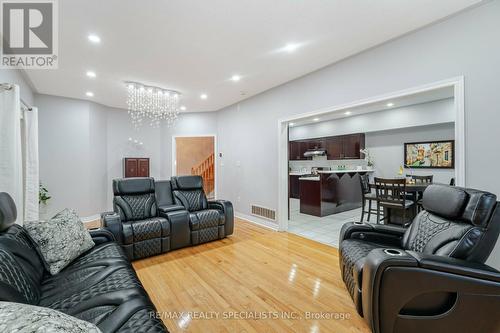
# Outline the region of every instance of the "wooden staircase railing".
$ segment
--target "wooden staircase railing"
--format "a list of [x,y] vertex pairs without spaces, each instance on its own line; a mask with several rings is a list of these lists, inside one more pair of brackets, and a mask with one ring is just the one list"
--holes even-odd
[[208,197],[214,191],[215,187],[214,179],[215,177],[215,161],[214,152],[205,159],[200,163],[196,166],[191,168],[191,175],[198,175],[202,176],[203,180],[203,184],[204,190]]

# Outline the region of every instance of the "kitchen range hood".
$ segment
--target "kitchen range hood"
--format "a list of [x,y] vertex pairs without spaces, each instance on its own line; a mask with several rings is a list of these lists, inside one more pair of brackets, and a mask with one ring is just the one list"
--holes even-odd
[[324,156],[327,154],[326,150],[322,148],[316,148],[312,149],[308,149],[304,154],[304,157]]

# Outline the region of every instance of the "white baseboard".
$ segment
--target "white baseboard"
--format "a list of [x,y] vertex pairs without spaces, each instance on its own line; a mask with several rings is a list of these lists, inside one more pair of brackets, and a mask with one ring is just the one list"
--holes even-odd
[[243,213],[237,212],[235,212],[235,217],[255,224],[275,231],[278,231],[278,224],[252,215],[248,215]]

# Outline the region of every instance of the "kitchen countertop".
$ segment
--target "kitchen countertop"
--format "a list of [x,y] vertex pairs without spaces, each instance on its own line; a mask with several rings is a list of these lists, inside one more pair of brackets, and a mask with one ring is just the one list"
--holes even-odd
[[310,176],[308,177],[300,177],[299,180],[314,181],[320,181],[320,177],[318,176]]
[[292,171],[288,173],[290,174],[288,175],[297,176],[309,175],[311,174],[310,170],[309,172],[293,171]]
[[374,172],[374,170],[370,169],[360,169],[362,170],[356,169],[340,169],[338,170],[332,170],[318,171],[318,173],[324,173],[328,174],[335,173],[345,173],[362,172]]
[[[347,169],[343,170],[341,169],[337,169],[335,170],[317,170],[318,174],[320,173],[324,173],[328,174],[333,173],[341,173],[360,172],[366,172],[370,173],[375,171],[371,169],[360,169],[362,170],[354,169]],[[288,173],[290,174],[288,175],[295,176],[300,176],[311,175],[311,172],[292,171]]]

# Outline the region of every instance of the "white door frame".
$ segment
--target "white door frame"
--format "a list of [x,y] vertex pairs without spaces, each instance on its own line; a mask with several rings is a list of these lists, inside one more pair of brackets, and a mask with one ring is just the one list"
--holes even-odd
[[454,87],[455,123],[455,168],[456,184],[459,186],[466,186],[465,171],[466,166],[465,159],[465,121],[464,98],[464,76],[459,76],[453,78],[398,91],[348,103],[324,108],[310,112],[299,114],[284,118],[278,120],[278,187],[278,215],[279,231],[286,231],[288,228],[288,131],[288,122],[295,121],[304,118],[323,115],[323,114],[361,106],[364,105],[424,92],[447,87]]
[[214,137],[214,175],[215,179],[214,184],[214,199],[217,199],[218,187],[218,159],[219,159],[217,151],[217,134],[197,134],[195,135],[173,135],[172,138],[172,173],[171,171],[172,176],[176,176],[176,138],[197,137]]

